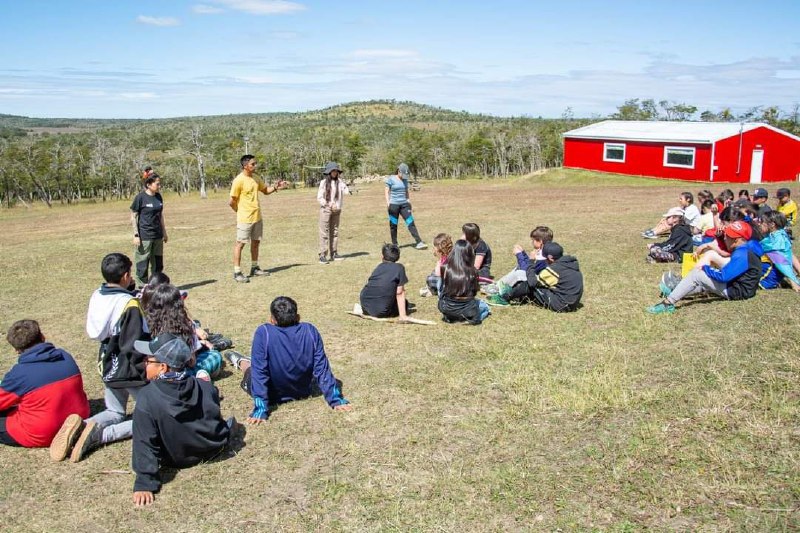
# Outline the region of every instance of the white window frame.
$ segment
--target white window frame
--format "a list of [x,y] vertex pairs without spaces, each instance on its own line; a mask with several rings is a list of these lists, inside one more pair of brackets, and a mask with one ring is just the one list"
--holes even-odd
[[[678,146],[664,146],[663,165],[665,167],[670,167],[681,168],[694,169],[696,161],[696,147]],[[691,165],[684,165],[680,164],[668,163],[668,156],[671,150],[683,152],[691,152],[692,160]]]
[[[626,159],[626,143],[604,143],[603,161],[607,162],[624,163]],[[622,159],[607,158],[608,148],[617,149],[622,149]]]

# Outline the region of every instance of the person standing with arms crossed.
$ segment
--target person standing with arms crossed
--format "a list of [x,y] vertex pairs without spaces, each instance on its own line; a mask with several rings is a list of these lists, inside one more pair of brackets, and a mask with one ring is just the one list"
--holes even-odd
[[241,157],[240,162],[243,171],[233,180],[230,193],[229,205],[237,214],[237,235],[234,247],[234,281],[242,283],[249,283],[249,277],[243,274],[240,267],[242,251],[246,243],[250,241],[251,263],[250,276],[268,276],[269,272],[260,268],[258,262],[260,241],[263,234],[263,225],[258,193],[261,192],[268,195],[285,188],[289,184],[285,181],[280,181],[274,186],[267,185],[255,173],[257,162],[255,156],[247,154]]
[[403,217],[409,231],[416,242],[415,248],[420,250],[428,248],[422,240],[416,227],[412,213],[411,205],[409,201],[409,168],[407,164],[402,163],[397,167],[396,175],[386,177],[385,182],[386,186],[385,193],[385,198],[388,212],[391,240],[393,244],[397,245],[397,229],[399,221],[399,217]]
[[147,282],[151,274],[163,272],[163,246],[168,240],[163,212],[163,201],[160,191],[160,177],[155,173],[150,172],[144,179],[144,190],[136,196],[130,207],[133,230],[133,243],[135,247],[134,260],[137,286],[143,287]]

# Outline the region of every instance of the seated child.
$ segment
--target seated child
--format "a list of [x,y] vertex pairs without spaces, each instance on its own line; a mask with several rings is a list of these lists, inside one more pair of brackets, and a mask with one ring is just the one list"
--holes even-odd
[[563,254],[563,248],[556,242],[547,242],[542,247],[542,254],[547,264],[546,268],[537,272],[536,266],[532,264],[527,269],[527,280],[519,282],[512,287],[504,290],[488,299],[490,305],[508,306],[511,301],[529,301],[544,308],[557,312],[567,312],[576,310],[582,297],[583,287],[583,279],[577,259]]
[[438,295],[442,277],[442,271],[453,246],[452,236],[444,233],[440,233],[433,239],[434,255],[437,259],[437,262],[432,273],[426,278],[427,291],[420,294],[429,295]]
[[798,209],[797,205],[791,198],[791,191],[787,188],[779,188],[776,193],[778,204],[777,210],[785,216],[787,221],[785,231],[792,238],[792,226],[796,225]]
[[135,341],[136,350],[146,356],[146,375],[149,382],[139,391],[133,415],[132,468],[136,474],[133,499],[135,506],[150,505],[153,501],[153,494],[161,489],[160,468],[165,466],[181,468],[193,466],[213,458],[221,452],[228,442],[234,420],[224,421],[221,415],[219,393],[210,382],[196,379],[186,371],[186,366],[192,357],[192,351],[183,339],[169,333],[165,333],[149,341]]
[[486,242],[480,238],[480,227],[474,223],[467,223],[462,226],[462,239],[466,240],[473,248],[475,257],[474,264],[481,282],[491,282],[492,277],[490,271],[492,260],[492,253],[490,248]]
[[72,417],[80,426],[81,418],[89,415],[89,404],[84,390],[80,370],[70,354],[45,341],[38,323],[33,320],[19,320],[9,328],[6,338],[19,356],[17,362],[3,378],[0,384],[0,444],[25,447],[48,447],[67,418]]
[[[98,364],[104,386],[105,410],[87,419],[70,455],[71,462],[79,462],[91,451],[103,445],[129,438],[132,433],[132,420],[126,418],[126,408],[129,398],[135,399],[138,392],[146,383],[144,357],[134,350],[134,341],[139,340],[149,340],[150,336],[144,319],[139,300],[134,297],[135,282],[131,273],[132,261],[122,253],[112,253],[105,256],[101,263],[101,272],[105,281],[91,296],[86,321],[86,330],[90,338],[100,341]],[[67,418],[59,433],[71,436],[66,439],[54,439],[49,450],[52,460],[63,460],[72,445],[72,435],[81,429],[82,422]]]
[[683,209],[679,208],[671,208],[664,216],[667,225],[670,229],[670,234],[668,240],[661,243],[648,244],[648,254],[647,258],[648,262],[682,262],[684,253],[691,253],[693,248],[692,233],[691,227],[685,222]]
[[[685,222],[691,229],[691,233],[699,233],[699,221],[701,214],[699,209],[694,204],[694,197],[691,192],[683,192],[679,195],[678,202],[678,206],[670,209],[672,211],[680,209]],[[650,229],[644,231],[641,235],[646,238],[655,239],[661,236],[671,233],[672,226],[667,219],[667,215],[663,215],[662,218],[656,226]]]
[[527,270],[533,260],[534,273],[537,274],[547,267],[547,262],[542,255],[541,250],[543,245],[553,240],[553,233],[551,229],[545,226],[538,226],[529,233],[533,249],[528,255],[520,244],[516,244],[512,250],[517,260],[517,264],[515,268],[495,283],[487,285],[483,288],[483,292],[490,295],[496,294],[500,292],[506,292],[517,283],[523,281],[527,281]]
[[764,255],[762,259],[762,276],[758,286],[763,289],[770,289],[779,287],[784,278],[795,292],[800,292],[800,282],[793,269],[792,263],[793,257],[791,240],[784,230],[786,223],[786,217],[778,211],[771,211],[763,214],[759,222],[762,232],[766,235],[760,242]]
[[146,319],[151,335],[157,336],[169,333],[179,336],[192,348],[193,356],[187,367],[187,372],[199,379],[209,379],[217,377],[222,367],[222,356],[209,341],[200,339],[197,334],[194,322],[190,319],[184,305],[184,300],[180,290],[168,283],[151,286],[149,283],[143,292],[141,301],[145,312]]
[[479,324],[490,314],[490,310],[485,301],[475,299],[479,289],[478,272],[475,266],[475,252],[471,244],[462,238],[455,242],[452,251],[445,266],[438,306],[445,322],[467,322],[475,325]]
[[701,205],[701,215],[698,221],[698,232],[693,237],[693,245],[699,245],[712,239],[708,236],[708,232],[714,230],[717,224],[716,215],[717,215],[716,204],[713,200],[705,200]]
[[752,201],[751,200],[749,191],[746,189],[740,189],[738,193],[738,199],[742,200],[742,199],[747,201],[748,202]]
[[232,365],[245,373],[240,385],[253,399],[254,408],[248,419],[248,424],[260,424],[269,417],[269,405],[307,398],[317,390],[321,391],[328,405],[336,411],[350,411],[352,407],[342,394],[339,383],[332,373],[319,331],[312,324],[300,322],[296,301],[288,297],[279,296],[270,304],[270,322],[259,326],[255,331],[252,346],[251,357],[247,358],[232,350],[225,353]]
[[399,316],[402,321],[407,318],[408,304],[406,300],[404,287],[408,280],[404,266],[398,262],[400,255],[400,248],[395,244],[384,244],[382,251],[383,260],[372,273],[360,294],[360,304],[364,313],[370,316],[382,318]]
[[723,232],[728,249],[733,251],[729,262],[719,270],[707,265],[699,269],[694,269],[674,287],[662,287],[663,301],[646,309],[648,313],[654,314],[673,313],[676,309],[675,304],[687,296],[705,293],[713,293],[729,300],[743,300],[755,296],[761,274],[760,259],[747,244],[752,235],[751,227],[745,221],[737,221],[728,225]]

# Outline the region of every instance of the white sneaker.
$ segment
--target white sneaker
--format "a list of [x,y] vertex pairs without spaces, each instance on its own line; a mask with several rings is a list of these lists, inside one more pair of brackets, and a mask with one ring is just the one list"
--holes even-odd
[[354,314],[361,315],[363,314],[363,310],[360,304],[359,303],[355,303],[357,304],[354,304],[353,311],[352,311]]
[[431,296],[431,292],[428,287],[425,287],[420,289],[419,293],[421,297],[429,297]]
[[415,246],[416,249],[421,250],[427,249],[428,246],[423,241],[419,241]]

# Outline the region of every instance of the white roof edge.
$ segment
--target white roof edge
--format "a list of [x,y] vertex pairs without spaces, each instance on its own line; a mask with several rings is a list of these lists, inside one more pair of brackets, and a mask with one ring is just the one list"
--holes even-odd
[[[712,144],[721,140],[737,135],[739,131],[731,132],[731,129],[737,130],[741,128],[746,132],[762,127],[800,142],[800,137],[765,123],[753,122],[740,123],[736,122],[721,123],[713,122],[697,122],[689,121],[685,122],[669,121],[634,121],[605,120],[562,133],[562,138],[620,141],[653,142],[662,143],[666,142],[704,144]],[[686,137],[682,137],[678,131],[681,124],[686,124],[688,132]],[[651,126],[653,130],[649,131],[634,126]],[[613,131],[613,124],[619,124],[619,131]]]

